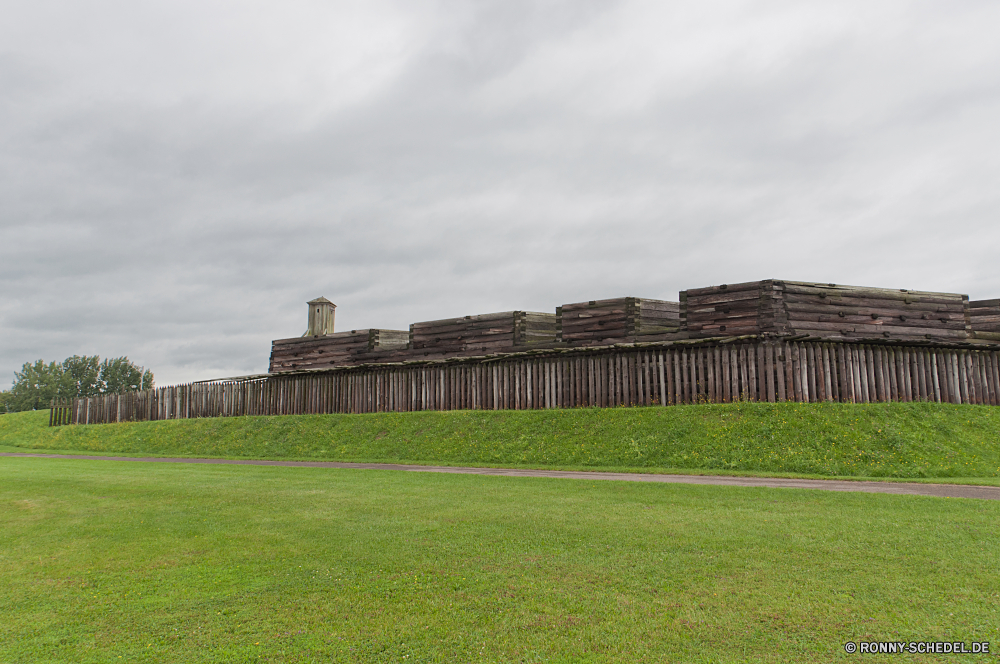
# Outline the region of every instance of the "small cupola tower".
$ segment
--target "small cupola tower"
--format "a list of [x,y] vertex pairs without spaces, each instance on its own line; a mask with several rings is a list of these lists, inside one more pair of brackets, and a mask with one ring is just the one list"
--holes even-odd
[[303,336],[325,336],[334,332],[334,322],[336,305],[331,302],[324,297],[320,297],[307,303],[309,308],[308,315],[308,328]]

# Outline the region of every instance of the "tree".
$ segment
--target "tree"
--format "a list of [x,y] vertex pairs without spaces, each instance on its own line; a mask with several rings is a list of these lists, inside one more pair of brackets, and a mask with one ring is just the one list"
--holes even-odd
[[125,357],[110,359],[105,359],[100,365],[98,381],[101,393],[119,393],[150,389],[153,385],[153,376],[152,372],[134,364]]
[[58,396],[63,399],[94,396],[101,392],[100,371],[100,356],[75,356],[65,359],[62,364],[63,372],[63,378]]
[[63,379],[63,368],[61,364],[53,362],[47,364],[42,360],[38,360],[34,363],[25,363],[20,372],[15,372],[15,381],[10,391],[11,411],[35,410],[49,407],[51,401],[58,396]]
[[0,392],[0,412],[13,412],[29,410],[47,409],[53,399],[66,399],[149,389],[153,388],[153,376],[152,372],[134,364],[126,356],[103,361],[97,356],[78,356],[74,355],[60,363],[39,361],[24,364],[20,372],[15,372],[15,381],[10,391]]

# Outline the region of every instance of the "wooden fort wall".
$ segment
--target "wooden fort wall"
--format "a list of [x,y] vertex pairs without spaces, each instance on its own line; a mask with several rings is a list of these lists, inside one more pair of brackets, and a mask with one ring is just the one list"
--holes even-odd
[[1000,299],[969,301],[970,324],[973,333],[982,338],[995,339],[1000,339]]
[[680,303],[629,297],[561,305],[556,311],[558,341],[570,347],[598,346],[639,341],[639,337],[657,334],[674,334],[680,332]]
[[481,355],[499,352],[509,352],[516,347],[552,343],[556,341],[556,315],[537,312],[511,311],[498,313],[467,316],[457,318],[415,323],[410,326],[410,350],[414,351],[410,358],[419,357],[435,359],[439,357]]
[[285,371],[321,369],[363,363],[365,358],[374,353],[407,349],[409,342],[409,331],[374,329],[363,329],[318,336],[298,337],[273,341],[269,367],[270,374]]
[[1000,300],[983,300],[970,303],[966,295],[895,289],[886,289],[769,279],[682,291],[679,302],[630,297],[566,304],[558,307],[555,314],[515,311],[413,323],[408,332],[393,330],[364,330],[273,341],[269,372],[276,373],[367,364],[432,360],[524,351],[534,348],[563,349],[747,335],[807,336],[827,341],[1000,342]]
[[132,393],[79,399],[52,406],[51,424],[94,423],[218,416],[468,409],[523,409],[748,401],[845,402],[923,401],[1000,405],[1000,300],[971,301],[964,295],[773,280],[683,290],[679,303],[639,298],[620,298],[563,305],[553,314],[516,311],[414,323],[408,331],[373,329],[283,339],[273,342],[268,376],[204,382]]
[[[564,305],[554,314],[537,312],[515,311],[413,323],[404,342],[405,332],[385,330],[362,330],[313,337],[309,336],[273,341],[269,372],[275,373],[375,363],[421,361],[523,351],[538,348],[554,349],[682,339],[686,337],[681,328],[680,303],[641,298],[628,297]],[[391,343],[379,342],[379,333],[384,341],[390,334]]]
[[554,314],[520,311],[512,311],[414,323],[408,331],[386,330],[362,330],[321,336],[284,339],[273,342],[269,373],[277,373],[363,364],[466,357],[528,349],[540,346],[554,346],[557,340],[556,318]]
[[51,424],[82,424],[203,417],[321,413],[360,413],[468,409],[541,409],[597,406],[664,405],[743,401],[848,402],[920,401],[1000,405],[1000,346],[994,345],[880,342],[810,341],[754,336],[514,353],[496,356],[351,367],[174,386],[126,394],[83,398],[52,406]]
[[681,319],[691,337],[710,337],[722,334],[749,334],[808,335],[831,340],[866,340],[887,339],[907,341],[931,340],[949,342],[973,339],[968,296],[958,294],[867,288],[841,285],[771,280],[693,289],[681,293]]

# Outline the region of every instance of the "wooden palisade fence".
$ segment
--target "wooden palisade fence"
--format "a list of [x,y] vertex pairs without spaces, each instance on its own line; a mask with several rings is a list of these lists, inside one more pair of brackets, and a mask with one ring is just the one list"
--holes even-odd
[[1000,405],[1000,353],[992,347],[837,342],[751,336],[720,339],[625,345],[588,349],[533,351],[489,357],[375,365],[187,384],[118,395],[102,395],[53,405],[51,424],[80,424],[227,416],[472,409],[542,409],[594,406],[663,405],[743,401],[850,402],[922,401]]

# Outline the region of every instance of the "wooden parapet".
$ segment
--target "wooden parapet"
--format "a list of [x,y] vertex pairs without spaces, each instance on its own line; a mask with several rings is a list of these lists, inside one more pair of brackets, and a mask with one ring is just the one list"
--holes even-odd
[[556,338],[556,315],[537,312],[510,311],[497,313],[473,315],[456,318],[415,323],[410,326],[409,339],[409,349],[413,357],[479,355],[508,351],[516,347],[552,343]]
[[709,337],[723,335],[758,334],[764,331],[788,334],[787,316],[780,315],[780,310],[775,305],[776,299],[774,293],[776,286],[772,280],[723,285],[688,290],[680,292],[680,316],[682,324],[692,337]]
[[680,332],[680,303],[632,297],[612,299],[566,304],[557,309],[558,340],[573,347],[603,345],[635,341],[643,335],[660,335]]
[[971,330],[977,332],[1000,333],[1000,299],[969,301],[969,308]]
[[357,364],[361,356],[380,350],[389,351],[407,348],[409,333],[403,330],[363,329],[320,336],[309,336],[278,340],[272,342],[269,373],[276,373],[300,370],[329,368]]
[[817,283],[765,280],[756,282],[691,289],[681,293],[681,317],[692,337],[711,337],[723,334],[745,334],[808,335],[832,340],[875,339],[963,341],[972,338],[967,296],[959,294],[871,288]]
[[515,346],[529,347],[543,345],[550,345],[557,341],[557,315],[548,313],[516,311],[514,323],[514,338]]
[[273,341],[270,369],[272,373],[375,364],[496,356],[534,349],[596,348],[621,344],[665,342],[751,335],[829,341],[988,344],[1000,341],[1000,300],[968,301],[967,295],[873,288],[771,279],[682,291],[680,302],[629,297],[565,304],[554,315],[539,312],[511,311],[413,323],[408,331],[372,329]]

